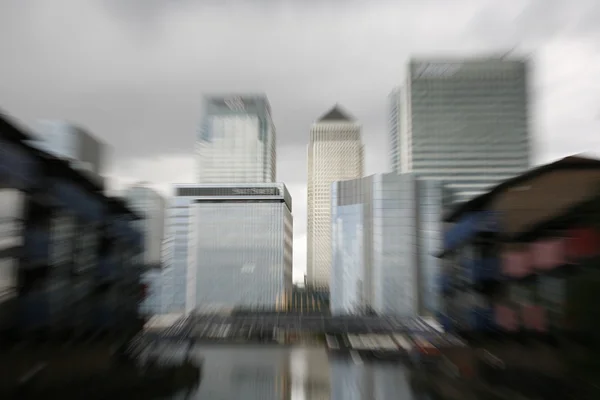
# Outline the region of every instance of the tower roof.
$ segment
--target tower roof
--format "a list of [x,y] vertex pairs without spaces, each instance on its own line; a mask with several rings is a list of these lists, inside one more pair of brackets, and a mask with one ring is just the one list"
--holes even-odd
[[332,109],[318,119],[317,122],[336,121],[344,121],[351,122],[355,120],[350,114],[342,110],[337,103]]

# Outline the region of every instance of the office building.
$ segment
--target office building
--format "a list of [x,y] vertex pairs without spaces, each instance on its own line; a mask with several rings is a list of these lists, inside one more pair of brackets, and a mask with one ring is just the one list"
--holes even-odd
[[356,314],[373,311],[379,314],[410,315],[433,314],[437,308],[438,298],[436,281],[439,265],[434,255],[438,248],[441,233],[442,193],[440,182],[416,179],[414,175],[389,173],[375,175],[353,180],[335,182],[332,186],[332,238],[333,270],[331,276],[331,310],[333,314]]
[[73,168],[81,172],[91,179],[103,184],[103,177],[108,149],[107,145],[96,138],[86,130],[76,125],[69,122],[57,120],[44,120],[39,122],[36,137],[30,142],[35,146],[57,157],[67,160]]
[[361,137],[361,126],[337,105],[316,121],[311,128],[308,149],[307,223],[307,285],[318,287],[328,287],[330,279],[332,253],[331,248],[331,184],[336,181],[360,178],[363,174],[363,166],[364,152]]
[[154,190],[148,187],[143,182],[127,189],[124,194],[124,198],[130,208],[143,217],[139,224],[139,228],[144,236],[144,262],[148,267],[155,268],[160,268],[162,248],[165,230],[165,213],[166,203],[163,197]]
[[271,107],[265,95],[241,95],[209,95],[204,98],[204,113],[196,145],[196,152],[199,183],[266,183],[275,182],[276,176],[276,134],[271,115]]
[[[174,237],[174,284],[176,296],[185,291],[185,311],[190,312],[196,309],[209,310],[243,308],[283,309],[287,307],[292,290],[292,249],[293,229],[291,196],[282,183],[255,183],[253,184],[177,185],[172,213]],[[183,269],[187,271],[182,281],[180,276]]]
[[519,174],[530,166],[530,147],[528,85],[528,62],[502,57],[492,58],[448,59],[416,59],[410,61],[405,86],[390,94],[390,161],[395,172],[402,173],[415,173],[424,178],[448,181],[448,186],[455,194],[454,202],[465,201],[482,193],[495,184]]

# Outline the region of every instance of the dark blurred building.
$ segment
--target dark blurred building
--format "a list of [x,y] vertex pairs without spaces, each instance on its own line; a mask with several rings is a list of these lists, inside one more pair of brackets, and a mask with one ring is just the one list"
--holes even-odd
[[[440,317],[446,330],[459,332],[474,340],[497,339],[489,349],[495,349],[509,371],[517,371],[517,375],[534,380],[529,373],[550,376],[549,382],[569,374],[575,366],[587,365],[586,370],[592,369],[591,363],[599,364],[593,352],[599,350],[598,335],[600,317],[596,305],[600,299],[600,160],[572,156],[532,170],[500,184],[490,191],[463,204],[445,217],[448,227],[445,233],[443,254],[444,266],[441,285],[444,296],[444,311]],[[562,350],[553,350],[542,343],[550,343]]]
[[[139,303],[144,298],[144,289],[139,280],[144,267],[142,259],[143,241],[141,234],[133,224],[140,217],[129,209],[122,200],[105,196],[101,185],[71,167],[68,162],[30,145],[30,137],[4,115],[0,114],[0,248],[0,331],[3,347],[13,348],[19,343],[35,343],[57,340],[60,344],[107,335],[121,341],[136,335],[144,325],[138,314]],[[35,353],[30,361],[35,364]]]

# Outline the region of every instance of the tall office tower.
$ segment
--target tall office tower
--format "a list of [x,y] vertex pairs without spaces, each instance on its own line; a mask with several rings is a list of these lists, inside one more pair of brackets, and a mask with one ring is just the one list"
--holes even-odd
[[276,176],[276,134],[271,115],[271,107],[265,95],[211,95],[204,98],[204,114],[196,146],[198,173],[198,183],[266,183],[275,182]]
[[449,59],[422,59],[410,61],[405,87],[400,91],[394,91],[391,95],[390,133],[391,163],[396,172],[413,172],[422,177],[446,180],[450,188],[456,195],[454,202],[464,201],[484,192],[488,188],[525,170],[530,166],[530,140],[528,114],[529,105],[527,89],[528,77],[527,61],[498,57],[493,58]]
[[438,307],[436,280],[439,264],[434,255],[440,247],[442,199],[441,182],[431,180],[420,180],[411,174],[388,173],[375,175],[353,180],[335,182],[332,186],[332,227],[333,271],[331,275],[331,289],[330,306],[333,314],[356,314],[372,310],[379,314],[410,315],[434,314]]
[[331,251],[331,184],[336,181],[360,178],[363,174],[363,166],[364,152],[361,137],[361,126],[337,105],[316,121],[311,128],[308,149],[307,250],[307,284],[316,287],[328,287],[330,278],[332,256]]
[[162,248],[165,230],[165,213],[166,203],[163,197],[154,190],[146,186],[145,183],[139,183],[125,190],[124,195],[124,199],[130,208],[143,217],[139,222],[139,230],[144,234],[144,262],[147,266],[152,268],[161,267],[161,258]]
[[292,199],[283,183],[255,183],[251,184],[211,184],[176,185],[174,223],[177,227],[174,238],[174,268],[177,272],[175,276],[181,275],[181,270],[186,269],[187,287],[183,287],[179,278],[174,281],[175,288],[186,293],[186,313],[196,309],[208,310],[240,308],[286,309],[292,290],[292,242],[293,238]]
[[73,168],[83,172],[89,178],[103,184],[103,176],[108,149],[107,145],[99,140],[84,129],[69,122],[57,120],[44,120],[39,122],[39,126],[36,137],[30,143],[60,158],[68,160]]

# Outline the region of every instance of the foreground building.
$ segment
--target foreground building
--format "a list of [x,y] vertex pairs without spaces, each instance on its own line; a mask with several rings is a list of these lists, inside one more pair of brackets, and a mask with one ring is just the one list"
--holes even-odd
[[333,270],[331,276],[331,311],[335,314],[353,314],[373,311],[379,314],[410,315],[420,315],[434,313],[438,306],[438,293],[436,279],[439,269],[438,260],[432,255],[439,246],[441,232],[442,192],[440,182],[423,181],[410,174],[389,173],[374,175],[358,179],[337,182],[332,185],[332,226]]
[[455,194],[454,202],[461,202],[477,196],[496,184],[519,174],[529,168],[531,163],[528,86],[528,63],[523,60],[500,57],[490,58],[415,59],[410,61],[405,86],[390,94],[390,159],[392,170],[398,173],[414,173],[424,178],[448,181],[448,186]]
[[30,145],[32,138],[0,112],[0,345],[2,378],[0,382],[0,398],[83,398],[93,393],[100,398],[117,398],[133,391],[144,397],[161,393],[167,396],[196,388],[200,381],[200,369],[187,359],[180,365],[147,365],[142,371],[136,363],[123,363],[125,345],[142,330],[145,322],[138,310],[146,290],[140,280],[144,267],[142,260],[143,239],[135,224],[139,218],[121,199],[106,197],[100,184],[72,167],[65,161]]
[[243,308],[286,309],[292,292],[292,245],[293,237],[292,200],[284,184],[278,183],[255,184],[177,185],[172,212],[174,233],[174,284],[176,293],[185,292],[185,311]]
[[311,128],[308,149],[307,230],[307,285],[328,288],[331,272],[331,184],[336,181],[360,178],[363,174],[364,152],[361,136],[361,127],[351,116],[344,112],[337,105],[316,121]]
[[0,296],[0,325],[3,333],[12,332],[22,339],[33,333],[47,339],[59,335],[107,332],[134,332],[141,327],[137,310],[144,294],[140,279],[143,269],[141,254],[143,246],[142,237],[135,224],[139,217],[119,199],[106,197],[101,186],[70,166],[68,162],[29,145],[32,138],[3,116],[0,120],[0,187],[3,209],[0,261],[2,268],[2,292]]
[[[519,391],[529,389],[532,381],[546,379],[545,389],[559,397],[568,397],[561,390],[581,389],[586,378],[597,383],[597,369],[590,367],[600,354],[597,304],[600,299],[600,160],[573,156],[536,168],[502,183],[486,193],[458,207],[446,216],[445,220],[449,226],[444,235],[442,256],[444,260],[442,287],[444,295],[442,320],[446,330],[459,332],[467,337],[479,337],[478,347],[485,347],[504,362],[500,377],[511,374],[519,378],[500,383]],[[564,381],[564,376],[577,376],[582,380],[572,387],[556,385]],[[576,398],[595,398],[595,396],[578,394]]]
[[196,152],[198,172],[198,183],[206,184],[229,183],[264,183],[275,182],[276,176],[276,134],[271,114],[271,108],[268,100],[265,95],[243,94],[232,94],[230,95],[207,95],[204,99],[204,112],[196,145]]

